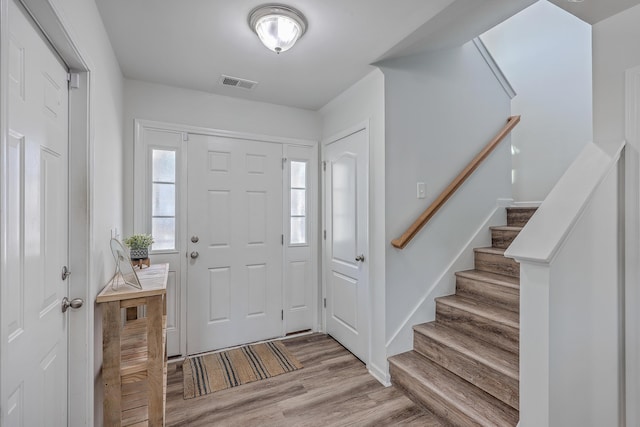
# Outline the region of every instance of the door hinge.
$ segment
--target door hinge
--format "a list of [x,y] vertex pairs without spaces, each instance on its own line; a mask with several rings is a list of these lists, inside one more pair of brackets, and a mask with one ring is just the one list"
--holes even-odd
[[325,309],[327,305],[327,301],[325,297],[324,299],[324,302],[323,303]]
[[285,166],[287,159],[288,158],[284,157],[282,159],[282,168],[284,171],[285,167]]
[[76,89],[80,88],[80,73],[71,72],[67,74],[67,79],[69,84],[69,88],[72,89]]
[[321,162],[323,163],[323,171],[326,171],[326,166],[327,162],[325,161]]
[[284,312],[285,311],[281,310],[281,320],[284,320]]
[[327,234],[326,230],[323,230],[323,234],[324,240],[326,240]]
[[284,245],[284,234],[281,234],[281,245]]

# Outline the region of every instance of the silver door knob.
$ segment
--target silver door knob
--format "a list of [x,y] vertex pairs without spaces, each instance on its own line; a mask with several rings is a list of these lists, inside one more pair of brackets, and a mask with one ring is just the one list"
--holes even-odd
[[198,258],[199,254],[197,251],[192,251],[194,252],[191,252],[190,256],[193,260],[194,259]]
[[78,309],[82,307],[84,302],[84,300],[80,298],[76,298],[72,300],[70,300],[66,297],[64,297],[62,301],[61,308],[63,313],[64,313],[70,308],[74,309]]
[[365,256],[362,254],[358,256],[356,256],[355,261],[360,262],[364,262],[365,260]]
[[199,237],[195,235],[191,237],[191,242],[193,243],[197,243],[199,241]]

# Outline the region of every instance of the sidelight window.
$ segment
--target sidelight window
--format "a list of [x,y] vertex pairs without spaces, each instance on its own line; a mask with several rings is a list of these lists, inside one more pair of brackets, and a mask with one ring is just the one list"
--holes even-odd
[[302,245],[307,244],[307,169],[308,163],[305,161],[291,161],[290,168],[290,245]]
[[151,231],[154,238],[154,244],[151,246],[153,251],[174,250],[176,247],[176,152],[173,150],[157,149],[152,149],[152,186],[151,191]]

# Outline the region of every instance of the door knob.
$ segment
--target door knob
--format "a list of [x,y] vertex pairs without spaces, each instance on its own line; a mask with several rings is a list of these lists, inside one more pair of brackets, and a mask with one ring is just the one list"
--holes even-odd
[[199,254],[197,251],[192,251],[194,252],[191,252],[190,256],[193,260],[194,259],[198,258]]
[[358,256],[356,256],[355,261],[360,262],[364,262],[365,260],[365,256],[362,254]]
[[64,313],[70,308],[74,309],[78,309],[82,307],[84,302],[84,300],[80,298],[76,298],[72,300],[70,300],[66,297],[64,297],[62,301],[61,308],[63,313]]
[[71,273],[67,266],[63,266],[62,268],[61,275],[62,280],[66,280],[69,276]]
[[193,243],[197,243],[199,241],[199,237],[195,235],[191,237],[191,242]]

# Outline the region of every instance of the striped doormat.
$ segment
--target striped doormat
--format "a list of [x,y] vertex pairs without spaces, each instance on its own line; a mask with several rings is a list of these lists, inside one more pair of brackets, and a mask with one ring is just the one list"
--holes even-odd
[[287,349],[281,341],[274,341],[265,343],[255,344],[217,353],[188,357],[183,364],[184,400],[205,395],[217,391],[268,378],[296,370],[301,369],[302,365]]

